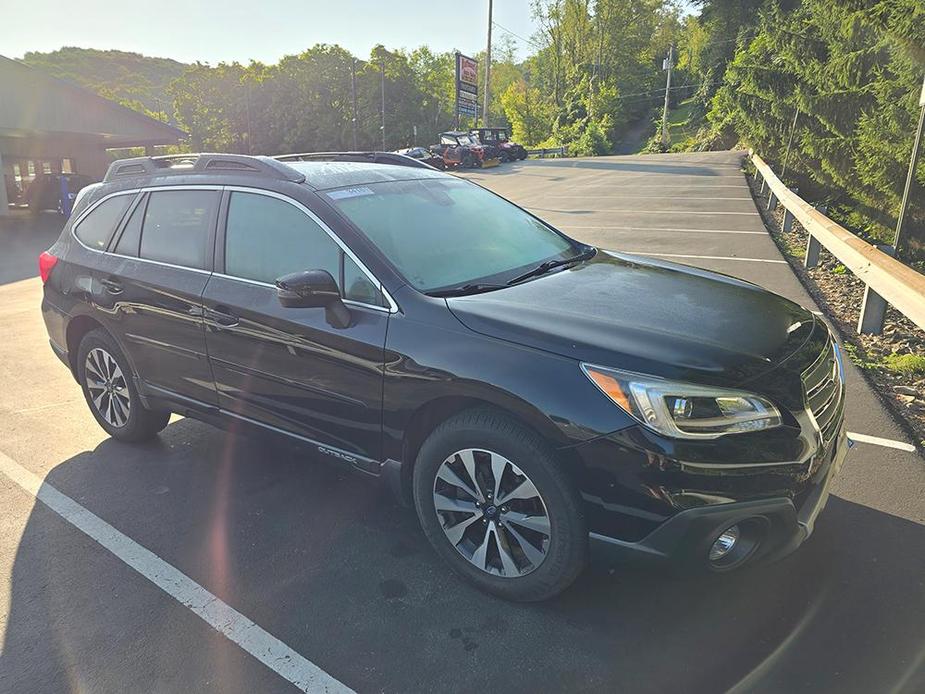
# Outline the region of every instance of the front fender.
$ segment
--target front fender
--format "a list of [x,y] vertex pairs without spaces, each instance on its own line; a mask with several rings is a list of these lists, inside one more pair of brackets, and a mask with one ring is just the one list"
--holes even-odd
[[416,417],[429,403],[450,398],[457,398],[490,404],[511,413],[530,426],[557,447],[572,446],[632,425],[634,420],[604,397],[581,371],[577,361],[532,348],[524,347],[473,332],[451,317],[441,324],[417,322],[400,313],[390,319],[384,364],[383,428],[385,457],[400,460],[404,436]]

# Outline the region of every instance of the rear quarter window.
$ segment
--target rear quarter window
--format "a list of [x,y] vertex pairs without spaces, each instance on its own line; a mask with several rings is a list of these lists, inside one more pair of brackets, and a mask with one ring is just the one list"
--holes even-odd
[[132,200],[134,195],[118,195],[103,201],[98,205],[75,226],[74,233],[83,244],[95,250],[104,250]]

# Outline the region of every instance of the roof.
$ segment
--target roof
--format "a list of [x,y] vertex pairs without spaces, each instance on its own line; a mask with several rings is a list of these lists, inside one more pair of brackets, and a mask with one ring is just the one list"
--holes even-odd
[[97,137],[107,148],[175,143],[187,135],[182,130],[154,119],[17,61],[0,56],[0,136],[23,137],[47,134],[76,134]]
[[304,175],[307,184],[318,190],[349,186],[357,186],[386,181],[398,181],[428,179],[446,177],[446,174],[430,167],[422,168],[385,164],[357,162],[308,161],[286,162],[286,164]]

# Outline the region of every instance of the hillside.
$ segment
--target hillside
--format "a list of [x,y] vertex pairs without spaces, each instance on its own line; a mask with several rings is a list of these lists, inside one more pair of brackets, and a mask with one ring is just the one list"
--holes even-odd
[[172,101],[166,94],[167,86],[174,80],[181,76],[188,66],[172,59],[148,57],[140,54],[115,50],[103,50],[66,47],[50,53],[27,52],[21,61],[56,77],[71,82],[135,109],[165,120],[174,121]]

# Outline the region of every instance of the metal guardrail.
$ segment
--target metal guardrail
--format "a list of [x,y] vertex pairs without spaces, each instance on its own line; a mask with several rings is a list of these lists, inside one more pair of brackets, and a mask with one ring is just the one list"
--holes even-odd
[[565,157],[565,146],[557,148],[529,149],[527,151],[528,156],[537,156],[544,159],[546,156],[559,157]]
[[859,333],[878,334],[882,331],[886,305],[891,305],[921,328],[925,330],[925,276],[895,259],[890,246],[876,246],[866,242],[835,222],[787,187],[757,153],[750,152],[751,160],[761,181],[761,191],[769,190],[768,210],[773,211],[779,203],[786,209],[782,225],[783,231],[790,231],[794,218],[806,229],[808,236],[804,265],[808,268],[817,265],[821,245],[836,257],[841,263],[866,284],[866,289],[857,328]]

